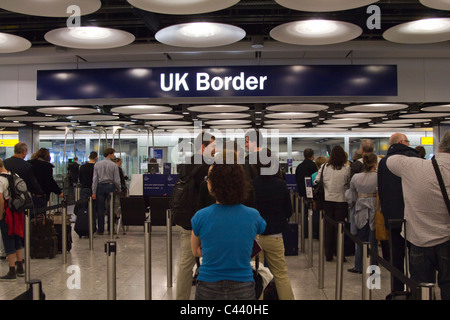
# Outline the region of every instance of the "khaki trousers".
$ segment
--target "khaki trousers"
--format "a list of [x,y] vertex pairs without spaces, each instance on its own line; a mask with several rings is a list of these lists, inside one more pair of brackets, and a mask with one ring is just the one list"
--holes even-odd
[[196,263],[196,261],[191,249],[190,239],[192,231],[181,228],[180,235],[180,242],[181,250],[179,262],[177,278],[176,285],[176,300],[189,300],[191,294],[193,275],[193,268]]

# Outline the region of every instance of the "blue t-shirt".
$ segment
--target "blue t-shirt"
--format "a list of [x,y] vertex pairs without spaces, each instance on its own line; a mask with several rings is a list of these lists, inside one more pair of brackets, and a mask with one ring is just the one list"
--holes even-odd
[[250,264],[253,242],[257,235],[263,233],[266,227],[266,223],[257,210],[245,206],[241,204],[235,205],[228,205],[214,204],[196,212],[191,220],[193,233],[200,238],[203,259],[199,271],[198,280],[208,282],[215,282],[223,280],[228,280],[244,282],[253,281],[252,269]]

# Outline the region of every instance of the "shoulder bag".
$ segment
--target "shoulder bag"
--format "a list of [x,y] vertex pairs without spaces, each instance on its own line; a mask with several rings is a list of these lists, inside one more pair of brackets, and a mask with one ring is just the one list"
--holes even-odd
[[443,179],[436,160],[434,156],[433,155],[432,162],[433,166],[439,183],[441,191],[443,195],[449,214],[450,214],[450,201],[444,184]]
[[324,202],[325,200],[325,195],[323,179],[323,174],[325,169],[326,163],[323,166],[320,177],[320,179],[319,183],[314,186],[313,193],[313,198],[315,201],[319,201]]

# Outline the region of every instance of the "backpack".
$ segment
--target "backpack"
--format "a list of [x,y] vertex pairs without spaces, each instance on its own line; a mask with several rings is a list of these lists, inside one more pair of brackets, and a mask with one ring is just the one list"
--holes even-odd
[[194,177],[203,165],[197,165],[190,168],[193,170],[187,170],[188,166],[182,166],[178,179],[173,188],[172,195],[170,201],[170,208],[172,212],[174,223],[186,229],[190,229],[191,227],[190,220],[196,211],[198,200],[198,191],[195,186],[195,181]]
[[30,192],[28,192],[26,182],[16,174],[11,172],[11,174],[6,174],[2,173],[0,175],[7,178],[9,183],[8,189],[10,193],[10,198],[8,201],[8,205],[12,212],[24,212],[25,210],[33,208],[33,201]]

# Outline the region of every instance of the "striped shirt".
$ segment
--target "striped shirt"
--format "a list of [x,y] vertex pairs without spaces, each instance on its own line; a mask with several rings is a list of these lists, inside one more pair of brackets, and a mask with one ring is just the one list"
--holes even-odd
[[[429,247],[441,244],[450,240],[450,218],[431,160],[427,160],[399,155],[395,155],[387,158],[387,166],[390,171],[402,179],[402,186],[405,205],[406,235],[406,239],[416,246],[423,247]],[[450,195],[450,153],[437,153],[435,157],[440,169],[447,191]]]

